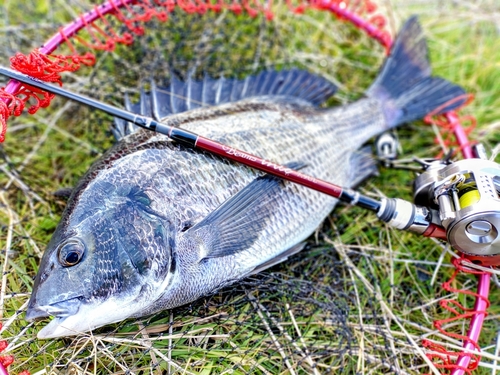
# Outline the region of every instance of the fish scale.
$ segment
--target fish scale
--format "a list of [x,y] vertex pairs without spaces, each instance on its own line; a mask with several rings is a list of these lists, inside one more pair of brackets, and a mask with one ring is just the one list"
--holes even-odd
[[[155,208],[162,217],[171,217],[174,212],[177,224],[199,219],[215,209],[262,173],[208,154],[202,154],[176,146],[161,148],[147,148],[148,141],[144,140],[145,135],[140,131],[129,138],[126,143],[134,143],[134,138],[140,139],[141,151],[129,154],[116,163],[112,170],[106,170],[109,181],[104,175],[99,179],[115,186],[131,174],[133,185],[144,191],[155,191],[155,196],[151,199],[158,204]],[[184,128],[197,132],[237,148],[249,150],[263,157],[283,164],[293,160],[308,160],[304,171],[313,176],[324,178],[335,175],[337,181],[349,185],[349,150],[354,150],[362,143],[354,144],[336,136],[343,126],[333,126],[330,118],[321,111],[312,111],[310,107],[296,116],[290,112],[290,99],[283,104],[271,103],[266,99],[263,103],[271,108],[271,115],[250,113],[249,118],[242,120],[241,112],[223,117],[224,129],[220,125],[220,121],[209,124],[202,122],[186,123],[182,114],[171,120],[184,123]],[[253,246],[222,263],[208,260],[203,267],[210,269],[211,278],[204,278],[201,283],[188,283],[179,278],[177,289],[172,288],[170,295],[143,311],[139,315],[178,305],[180,299],[190,300],[201,293],[205,294],[214,289],[225,285],[242,273],[247,274],[261,263],[273,258],[278,250],[287,249],[306,238],[319,224],[336,203],[336,199],[287,182],[284,187],[271,201],[272,207],[265,229]],[[90,187],[80,198],[80,206],[83,210],[94,199]],[[149,141],[154,145],[160,142],[171,143],[165,136],[151,135]],[[154,166],[154,170],[149,170],[149,179],[136,177],[148,170],[147,166]],[[196,217],[186,216],[184,207],[189,207],[196,212]],[[349,119],[349,107],[342,109],[342,120]],[[190,277],[195,280],[202,270],[194,270]],[[241,131],[241,122],[245,122],[251,131]],[[276,142],[266,145],[264,141],[274,136]],[[249,111],[254,107],[255,99],[248,102]],[[188,264],[180,254],[178,264]],[[378,110],[370,117],[381,117],[382,113]],[[298,102],[293,109],[297,112],[303,103]],[[189,269],[185,269],[184,276],[190,275]],[[120,150],[111,150],[120,154],[125,154]],[[188,117],[197,117],[193,111]],[[355,107],[353,117],[359,113]],[[285,216],[287,226],[282,225]],[[308,118],[303,112],[309,112]],[[128,217],[124,211],[122,216]]]
[[[44,338],[72,335],[131,317],[138,317],[185,304],[284,260],[302,249],[304,240],[313,232],[335,206],[336,199],[205,152],[199,152],[171,140],[166,136],[138,129],[122,120],[116,120],[114,130],[119,142],[97,161],[74,189],[61,220],[43,256],[26,315],[29,320],[53,315],[54,319],[37,335]],[[332,84],[317,76],[301,70],[263,72],[242,81],[228,79],[195,81],[189,76],[185,83],[173,78],[169,86],[141,92],[141,103],[133,104],[126,100],[126,107],[143,115],[160,116],[167,126],[177,126],[227,145],[227,153],[243,150],[280,164],[284,170],[300,169],[310,176],[349,187],[376,171],[373,161],[357,150],[370,137],[399,125],[422,117],[435,108],[445,112],[462,104],[460,100],[447,103],[465,92],[461,88],[438,77],[431,77],[425,42],[416,18],[411,18],[402,29],[379,76],[367,92],[367,97],[344,107],[325,109],[317,107],[336,91]]]
[[[257,120],[254,112],[249,112],[248,118],[241,118],[242,111],[235,115],[227,115],[216,123],[196,122],[190,123],[180,120],[186,129],[242,150],[250,150],[255,154],[282,164],[295,160],[308,162],[303,171],[312,176],[323,179],[335,178],[336,182],[349,186],[351,173],[348,169],[350,154],[371,136],[370,127],[359,126],[365,130],[356,137],[347,137],[341,129],[349,128],[354,121],[359,121],[359,106],[346,107],[335,111],[334,115],[311,110],[310,106],[300,113],[301,102],[296,103],[293,109],[298,115],[290,110],[290,100],[283,103],[270,103],[268,99],[261,99],[263,104],[271,107],[270,115],[260,112]],[[205,294],[242,274],[248,274],[261,263],[274,257],[278,249],[287,249],[304,240],[321,222],[337,203],[336,199],[291,183],[285,183],[283,188],[270,202],[273,211],[268,214],[267,225],[258,240],[249,248],[224,262],[210,261],[206,266],[213,278],[204,281],[201,285],[178,281],[183,287],[170,293],[145,311],[141,311],[139,315],[177,306],[180,299],[191,299],[203,290]],[[171,208],[173,199],[186,189],[185,183],[192,188],[198,184],[192,180],[193,173],[203,183],[202,188],[210,187],[210,191],[203,189],[183,197],[174,206],[199,208],[201,217],[214,210],[238,191],[256,178],[261,173],[208,154],[203,154],[204,161],[199,152],[187,151],[165,155],[165,160],[171,159],[173,164],[181,166],[173,174],[176,178],[177,186],[161,190],[161,196],[156,199]],[[373,108],[372,113],[365,113],[366,117],[372,119],[372,125],[376,129],[383,121],[383,114],[378,107],[366,105],[363,108]],[[191,162],[185,159],[205,165],[205,169],[190,168]],[[186,115],[180,113],[179,117],[196,117],[196,111]],[[191,277],[196,280],[203,271],[197,270]],[[257,100],[250,100],[247,106],[251,109]],[[243,122],[251,131],[240,130]],[[182,215],[182,210],[174,209],[177,216]],[[272,144],[265,141],[273,138]],[[239,107],[244,107],[246,103],[240,103]],[[217,180],[211,179],[214,175],[218,176]],[[286,217],[285,227],[282,220]],[[334,123],[332,117],[339,121]],[[182,217],[180,221],[189,220]],[[219,126],[222,120],[224,127]]]

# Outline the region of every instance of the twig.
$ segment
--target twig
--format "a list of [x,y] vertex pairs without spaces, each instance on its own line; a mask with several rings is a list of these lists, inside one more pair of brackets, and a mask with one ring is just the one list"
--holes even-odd
[[261,319],[273,342],[284,361],[291,375],[296,375],[295,371],[289,361],[287,356],[279,342],[273,332],[269,324],[262,313],[260,304],[257,303],[255,298],[251,292],[247,291],[246,293],[250,301],[254,307],[257,311],[257,313]]
[[[149,336],[148,332],[146,328],[142,322],[138,323],[140,333],[141,332],[144,339],[144,343],[149,346],[152,347],[152,343]],[[154,352],[151,352],[150,354],[153,361],[156,366],[160,363],[159,362]],[[157,375],[161,375],[161,369],[157,367],[155,371]],[[151,368],[151,373],[153,373],[153,368]]]
[[30,189],[21,179],[17,174],[18,173],[12,172],[7,169],[7,164],[5,163],[1,165],[0,164],[0,169],[10,180],[14,181],[14,183],[25,195],[26,196],[30,196],[34,197],[37,201],[43,204],[47,204],[47,202],[37,194]]
[[177,364],[166,356],[157,349],[153,347],[151,347],[151,351],[152,350],[161,358],[169,364],[170,364],[175,368],[182,371],[182,374],[192,375],[196,375],[195,374],[188,371]]
[[[283,328],[283,324],[277,321],[262,304],[256,302],[258,305],[261,311],[265,312],[267,316],[271,321],[279,330],[282,335],[289,341],[300,354],[303,357],[307,360],[308,354],[306,354],[307,350],[307,348],[305,353],[298,345],[297,345],[293,339]],[[315,370],[313,363],[308,361],[311,366]],[[299,337],[303,338],[302,337],[299,330]],[[291,316],[291,312],[289,309],[288,311]],[[289,306],[290,305],[287,305],[287,310]],[[295,321],[295,326],[297,326],[296,322]]]
[[[351,269],[349,267],[348,270],[352,283],[355,292],[356,300],[356,306],[358,311],[359,319],[359,326],[361,331],[360,346],[358,356],[358,366],[357,370],[361,373],[365,373],[365,353],[364,342],[365,338],[363,333],[365,328],[363,321],[363,315],[361,309],[361,301],[359,296],[359,292]],[[361,365],[360,363],[361,360]]]
[[306,355],[305,359],[306,359],[312,368],[315,375],[319,375],[316,364],[313,361],[304,339],[298,326],[290,306],[287,302],[286,307],[288,312],[290,316],[295,329],[301,342],[304,347],[304,351]]
[[[171,309],[170,313],[170,317],[169,322],[170,326],[169,327],[169,332],[168,330],[170,337],[168,343],[168,358],[171,362],[171,355],[173,347],[172,337],[173,333],[173,313]],[[171,375],[171,366],[169,361],[168,364],[168,375]]]
[[[47,125],[42,135],[37,142],[33,147],[30,152],[24,159],[23,161],[17,169],[18,172],[21,172],[28,164],[48,138],[49,133],[51,132],[57,121],[74,103],[67,101],[52,117],[50,121],[46,121],[43,117],[36,120]],[[5,189],[8,189],[13,182],[12,178],[5,184]]]
[[495,358],[492,365],[493,365],[492,374],[492,375],[496,375],[498,367],[498,360],[500,357],[500,331],[498,331],[497,334],[496,346],[495,351]]
[[[2,329],[0,330],[0,334],[1,334],[6,330],[8,329],[11,324],[15,321],[18,315],[19,314],[15,313],[13,315],[2,324]],[[24,310],[27,306],[28,305],[28,301],[26,301],[19,309],[20,311]],[[25,329],[34,324],[32,323],[30,323]],[[18,335],[18,336],[22,334],[22,332]]]
[[[248,364],[252,364],[250,365],[257,367],[258,369],[262,371],[263,374],[268,375],[272,375],[272,374],[256,361],[254,361]],[[229,345],[240,354],[245,354],[238,345],[231,341],[228,341]]]
[[438,260],[438,262],[434,270],[431,280],[430,285],[433,286],[438,274],[440,268],[444,260],[444,258],[447,252],[447,247],[449,246],[447,243],[446,245],[443,249]]
[[[135,375],[135,372],[134,372],[128,367],[117,361],[114,354],[107,348],[101,340],[96,340],[102,345],[102,349],[101,353],[105,353],[106,357],[107,357],[114,363],[118,366],[127,374]],[[97,354],[97,350],[96,353]],[[96,356],[97,359],[97,355]]]
[[5,192],[1,190],[0,195],[0,199],[3,204],[7,207],[7,211],[9,222],[7,232],[7,236],[5,248],[4,261],[2,268],[2,284],[0,292],[0,319],[4,318],[3,317],[4,311],[4,303],[7,286],[8,262],[9,253],[11,248],[12,241],[13,225],[13,218],[12,211],[8,205],[5,196]]

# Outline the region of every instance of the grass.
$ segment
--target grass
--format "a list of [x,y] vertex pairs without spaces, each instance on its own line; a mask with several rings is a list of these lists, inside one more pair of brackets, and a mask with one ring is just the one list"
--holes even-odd
[[[430,371],[420,354],[420,340],[428,336],[441,344],[461,345],[436,333],[431,321],[448,317],[437,302],[446,296],[470,305],[472,301],[463,295],[447,295],[439,285],[451,276],[450,251],[437,242],[386,227],[361,209],[340,205],[309,240],[308,249],[284,264],[190,305],[138,321],[131,320],[103,328],[91,334],[73,338],[39,341],[35,334],[46,322],[26,323],[23,314],[42,251],[49,240],[65,204],[51,194],[62,187],[71,187],[105,149],[112,145],[108,117],[57,98],[49,109],[11,119],[7,142],[1,147],[0,178],[0,240],[2,252],[2,338],[9,342],[9,352],[17,357],[12,372],[28,369],[35,374],[160,374],[175,373],[214,374],[421,373]],[[121,103],[125,88],[133,88],[152,71],[166,68],[163,60],[172,61],[181,74],[189,68],[197,47],[204,61],[199,71],[244,76],[254,65],[301,66],[335,81],[342,88],[332,105],[357,99],[373,79],[384,55],[380,47],[350,27],[323,13],[309,12],[299,17],[278,9],[275,21],[262,27],[260,19],[174,15],[168,24],[154,28],[132,48],[99,54],[97,66],[65,78],[65,87],[117,104]],[[472,138],[485,144],[488,150],[495,150],[500,142],[500,51],[497,46],[500,10],[493,0],[477,2],[406,2],[393,1],[385,13],[393,25],[399,25],[410,13],[419,13],[429,41],[434,72],[463,86],[477,98],[463,113],[475,115],[478,125]],[[19,51],[28,52],[55,32],[58,26],[91,6],[81,1],[43,0],[24,3],[0,2],[0,63],[8,65],[8,57]],[[379,175],[362,186],[365,193],[410,199],[413,176],[411,172],[382,168]],[[492,303],[479,343],[485,354],[476,373],[489,375],[498,356],[498,290],[493,283],[490,299]],[[398,130],[404,157],[436,155],[440,150],[434,143],[434,129],[417,122]],[[211,26],[218,54],[205,49],[197,42],[205,24]],[[476,282],[471,276],[461,275],[455,283],[458,288],[475,289]],[[467,328],[456,324],[452,329],[459,332]],[[227,30],[235,31],[226,42]],[[170,38],[162,44],[166,29]],[[251,53],[258,47],[261,54]]]

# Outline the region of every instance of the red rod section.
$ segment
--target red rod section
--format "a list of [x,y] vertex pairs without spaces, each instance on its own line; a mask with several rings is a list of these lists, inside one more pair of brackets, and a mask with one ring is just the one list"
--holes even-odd
[[337,198],[341,197],[343,191],[342,187],[330,183],[299,172],[276,163],[259,158],[254,155],[245,152],[200,136],[198,136],[195,147],[211,152],[229,159],[280,177]]

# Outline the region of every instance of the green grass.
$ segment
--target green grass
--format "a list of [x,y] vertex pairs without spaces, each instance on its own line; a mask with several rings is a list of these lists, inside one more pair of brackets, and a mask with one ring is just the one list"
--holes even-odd
[[[421,373],[430,371],[418,353],[420,339],[427,335],[445,345],[453,342],[435,334],[432,320],[449,317],[437,304],[446,294],[439,285],[453,274],[448,253],[441,266],[437,266],[444,247],[435,241],[389,228],[361,209],[340,205],[310,239],[308,249],[282,265],[191,305],[138,321],[132,320],[102,328],[90,336],[54,340],[38,341],[35,334],[46,322],[26,323],[23,312],[43,248],[48,242],[65,205],[51,194],[60,188],[73,186],[98,156],[112,144],[107,116],[56,98],[50,108],[9,120],[10,130],[0,152],[0,241],[3,275],[2,338],[7,340],[16,359],[12,373],[28,368],[32,373],[75,374],[175,373],[216,374],[226,373],[285,374],[311,374],[315,366],[318,373]],[[272,64],[279,67],[300,66],[325,76],[342,86],[331,106],[358,98],[374,78],[383,58],[383,50],[356,30],[324,13],[311,12],[296,17],[279,7],[275,21],[260,29],[261,19],[251,20],[247,17],[173,16],[168,24],[152,30],[132,48],[119,47],[115,53],[99,53],[96,67],[65,78],[65,87],[120,105],[125,88],[134,88],[153,71],[168,69],[163,60],[172,61],[182,74],[190,67],[201,29],[210,24],[219,47],[217,56],[201,48],[203,63],[199,71],[238,76],[248,74],[255,62],[260,67]],[[441,7],[428,3],[395,2],[386,15],[399,26],[408,14],[418,13],[428,36],[434,72],[464,86],[477,99],[462,112],[476,116],[478,127],[471,136],[492,151],[500,142],[500,63],[498,7],[493,0],[476,8],[473,2],[446,2]],[[39,0],[20,4],[8,1],[0,3],[0,63],[7,65],[9,56],[18,51],[27,52],[41,43],[85,6],[77,2]],[[411,199],[413,175],[409,172],[382,168],[379,175],[362,186],[364,193]],[[434,143],[435,134],[430,126],[415,123],[398,130],[404,158],[434,156],[441,150]],[[492,305],[479,342],[487,356],[476,373],[489,375],[496,348],[499,292],[495,285],[491,290]],[[460,288],[475,288],[474,277],[460,275],[455,285]],[[452,296],[470,306],[472,301],[462,295]],[[258,45],[263,51],[257,58],[253,52]],[[236,31],[228,41],[227,30]],[[455,326],[453,330],[459,332],[467,327]],[[170,39],[162,44],[166,31]]]

